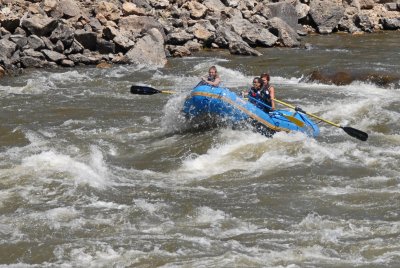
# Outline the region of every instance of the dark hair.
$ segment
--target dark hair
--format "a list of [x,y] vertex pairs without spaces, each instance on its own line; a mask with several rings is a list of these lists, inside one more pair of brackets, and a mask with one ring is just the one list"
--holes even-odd
[[259,76],[262,78],[265,78],[263,77],[267,78],[267,81],[270,81],[270,75],[267,73],[263,73]]
[[262,85],[263,83],[262,79],[259,77],[255,77],[254,79],[253,77],[253,82],[256,80],[258,82]]

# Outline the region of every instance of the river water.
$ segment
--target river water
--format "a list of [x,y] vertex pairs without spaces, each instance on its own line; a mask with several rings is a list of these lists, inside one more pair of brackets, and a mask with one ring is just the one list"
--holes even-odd
[[[343,35],[309,36],[304,40],[312,45],[307,49],[272,48],[259,50],[265,55],[258,57],[231,56],[226,51],[202,52],[191,57],[171,59],[164,69],[150,69],[146,67],[116,66],[109,69],[78,67],[73,69],[31,70],[18,77],[4,78],[0,85],[0,267],[362,267],[400,267],[400,87],[398,78],[400,67],[400,32],[356,36]],[[253,77],[265,71],[270,72],[276,89],[277,98],[298,106],[325,119],[368,132],[369,140],[364,142],[348,136],[343,130],[320,122],[321,135],[314,139],[299,133],[278,133],[271,138],[246,130],[236,130],[227,126],[206,128],[188,123],[180,111],[185,97],[212,65],[216,65],[226,86],[237,92],[248,87]],[[348,85],[337,85],[310,80],[310,74],[315,71],[366,74],[372,73],[392,78],[390,84],[356,79]],[[128,91],[132,84],[146,85],[165,90],[177,90],[178,94],[132,95]]]

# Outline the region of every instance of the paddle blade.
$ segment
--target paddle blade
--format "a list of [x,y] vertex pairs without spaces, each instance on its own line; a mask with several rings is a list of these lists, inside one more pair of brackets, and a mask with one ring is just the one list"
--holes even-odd
[[284,115],[284,117],[285,117],[290,121],[296,125],[300,127],[304,127],[304,122],[292,116]]
[[130,91],[132,94],[147,95],[151,95],[159,93],[161,93],[161,91],[151,87],[145,86],[140,86],[132,85]]
[[368,134],[362,131],[355,129],[351,127],[341,127],[347,134],[358,139],[362,141],[366,141],[368,138]]

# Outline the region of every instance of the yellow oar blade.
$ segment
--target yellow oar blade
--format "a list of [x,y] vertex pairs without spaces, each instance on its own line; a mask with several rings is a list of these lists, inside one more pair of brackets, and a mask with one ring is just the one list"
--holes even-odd
[[296,125],[300,127],[304,127],[304,122],[292,116],[284,115],[283,116]]

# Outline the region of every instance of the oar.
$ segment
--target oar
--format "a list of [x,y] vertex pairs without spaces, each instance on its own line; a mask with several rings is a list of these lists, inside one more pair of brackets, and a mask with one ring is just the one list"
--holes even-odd
[[272,99],[275,101],[290,108],[294,109],[294,110],[305,114],[320,120],[326,123],[342,129],[349,135],[362,141],[366,141],[368,138],[368,134],[364,132],[354,128],[350,127],[345,127],[335,123],[329,121],[312,114],[305,111],[299,107],[295,106],[292,105],[276,99]]
[[[304,122],[292,116],[286,115],[282,113],[278,112],[279,114],[283,116],[296,125],[300,127],[304,127]],[[270,109],[272,109],[272,107],[261,101],[257,99],[250,96],[249,97],[250,99],[255,101],[260,104]]]
[[172,94],[176,93],[175,91],[161,90],[156,89],[148,86],[142,86],[132,85],[130,91],[132,94],[147,95],[151,95],[159,93]]

